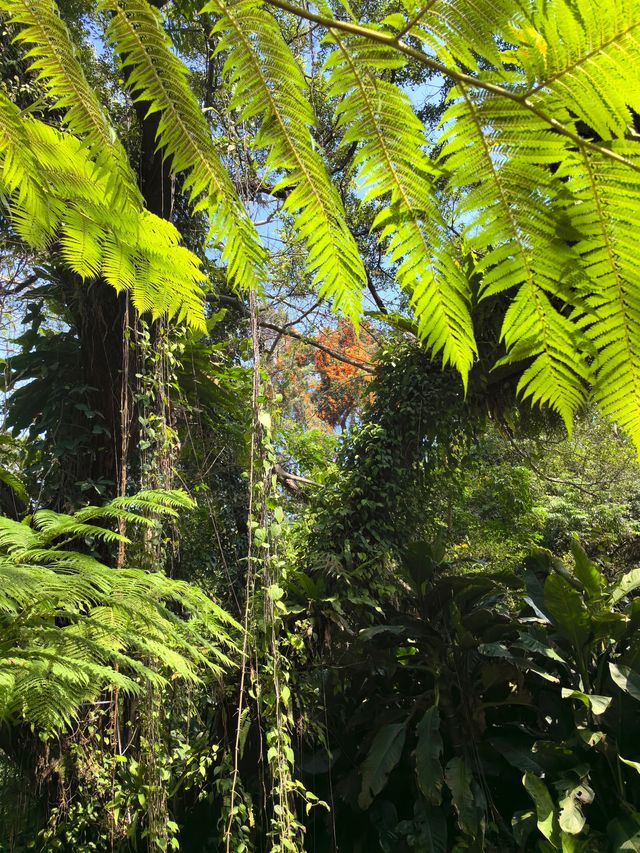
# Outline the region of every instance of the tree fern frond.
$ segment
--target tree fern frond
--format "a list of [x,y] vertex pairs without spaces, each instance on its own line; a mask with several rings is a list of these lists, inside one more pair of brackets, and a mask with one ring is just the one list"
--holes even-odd
[[99,273],[102,267],[102,248],[100,239],[102,235],[102,228],[87,215],[79,210],[72,208],[66,212],[61,227],[60,243],[62,256],[70,269],[78,274],[83,279],[94,279]]
[[509,25],[516,15],[521,18],[525,4],[517,6],[510,0],[402,0],[409,19],[403,29],[403,34],[409,33],[424,43],[430,51],[447,60],[452,60],[466,69],[479,70],[478,58],[481,57],[497,67],[501,67],[503,61],[497,37],[505,37],[509,30]]
[[268,149],[267,168],[282,176],[275,189],[291,188],[283,208],[294,215],[294,224],[308,250],[308,268],[314,275],[314,283],[320,283],[320,294],[332,298],[336,308],[345,312],[356,324],[359,320],[365,272],[356,244],[347,226],[343,205],[310,133],[314,118],[310,104],[303,94],[306,85],[299,65],[283,38],[276,20],[255,0],[240,0],[234,3],[212,0],[203,9],[220,17],[213,31],[221,36],[217,50],[227,52],[224,69],[232,95],[230,107],[238,111],[240,119],[261,122],[254,144]]
[[[636,210],[640,204],[640,176],[592,151],[585,149],[569,154],[561,166],[560,174],[564,177],[576,200],[573,210],[573,221],[580,238],[576,247],[582,258],[585,270],[592,282],[589,300],[591,313],[584,317],[583,324],[597,352],[594,363],[595,381],[593,395],[601,410],[630,434],[636,445],[640,448],[640,275],[638,263]],[[614,145],[626,157],[640,162],[640,146],[634,142],[622,142]]]
[[0,548],[5,549],[9,552],[16,550],[29,548],[35,545],[37,538],[33,531],[26,524],[19,522],[0,516]]
[[637,69],[640,58],[640,3],[636,0],[619,0],[606,6],[606,11],[596,2],[571,3],[566,0],[536,0],[529,26],[513,29],[513,37],[521,45],[515,57],[527,75],[526,98],[528,103],[544,108],[567,125],[580,118],[603,139],[625,136],[631,120],[629,107],[640,113],[640,79]]
[[222,245],[222,259],[226,264],[231,278],[241,287],[256,287],[265,279],[264,255],[257,233],[237,195],[212,141],[209,128],[202,112],[186,80],[187,70],[174,53],[157,12],[144,0],[102,0],[100,6],[112,14],[106,34],[120,56],[127,78],[127,84],[136,99],[149,104],[149,112],[161,112],[157,138],[158,145],[174,173],[186,172],[185,187],[199,208],[206,207],[211,219],[211,239]]
[[101,274],[115,289],[128,289],[138,310],[180,318],[196,328],[204,329],[201,283],[204,279],[198,258],[180,244],[180,235],[174,226],[140,207],[129,206],[124,214],[116,216],[108,201],[107,183],[80,141],[69,133],[62,133],[32,118],[21,118],[18,109],[0,93],[0,203],[3,195],[7,200],[13,225],[21,237],[34,248],[43,249],[57,235],[64,261],[81,276],[92,279]]
[[0,10],[9,14],[10,22],[20,27],[16,39],[27,46],[31,69],[45,82],[58,108],[64,111],[65,121],[71,132],[82,139],[101,170],[102,177],[107,183],[110,204],[123,208],[128,202],[140,206],[141,198],[124,149],[108,120],[78,61],[74,44],[53,0],[0,0]]
[[457,215],[463,218],[468,246],[480,255],[478,270],[482,275],[481,298],[518,288],[504,321],[501,334],[507,349],[506,362],[534,358],[520,380],[519,389],[535,403],[548,405],[558,411],[570,430],[574,412],[585,396],[590,375],[581,347],[583,338],[577,325],[561,312],[562,304],[573,301],[572,284],[580,261],[567,244],[568,232],[561,231],[569,198],[565,187],[545,164],[562,161],[566,151],[563,138],[548,132],[543,123],[516,103],[492,96],[472,97],[465,87],[458,87],[443,121],[443,157],[453,187],[466,190]]
[[43,509],[36,512],[33,517],[33,525],[36,530],[41,531],[41,541],[46,544],[62,536],[69,537],[74,539],[89,535],[106,542],[129,542],[127,538],[112,530],[83,522],[71,516]]
[[325,65],[331,70],[329,94],[337,99],[338,127],[343,129],[342,145],[359,145],[353,160],[365,201],[383,199],[384,206],[374,222],[374,227],[381,227],[381,240],[388,240],[388,253],[391,261],[397,264],[399,283],[410,295],[418,323],[418,332],[434,354],[442,352],[444,364],[451,363],[459,370],[465,384],[476,350],[469,307],[469,286],[461,268],[450,255],[445,225],[437,205],[433,183],[436,172],[423,149],[426,144],[423,129],[412,108],[408,97],[396,86],[376,76],[379,65],[366,50],[363,56],[360,51],[362,40],[348,42],[335,35],[331,38],[337,45]]
[[[172,517],[177,517],[177,510],[191,510],[195,508],[194,502],[184,491],[175,489],[169,490],[154,490],[150,489],[138,491],[134,496],[123,496],[114,499],[109,506],[116,510],[125,509],[134,512],[144,510],[156,515],[166,515]],[[86,512],[82,509],[81,513]]]
[[[87,507],[72,517],[43,510],[35,514],[31,526],[0,517],[0,720],[18,718],[48,731],[72,722],[82,702],[92,701],[105,687],[116,686],[126,692],[139,692],[145,681],[161,686],[169,677],[198,680],[203,667],[217,674],[234,663],[227,652],[238,653],[231,634],[242,630],[236,622],[197,588],[156,573],[132,569],[111,570],[89,555],[68,549],[70,540],[77,537],[108,538],[103,529],[87,522],[122,514],[125,520],[145,521],[136,509],[111,508]],[[192,505],[183,493],[146,492],[140,501],[128,498],[129,506],[166,512]]]
[[55,233],[63,207],[62,200],[49,198],[46,182],[42,180],[39,164],[32,150],[25,127],[17,107],[0,91],[0,203],[4,195],[6,202],[11,202],[14,226],[21,238],[31,246],[38,249],[45,248]]

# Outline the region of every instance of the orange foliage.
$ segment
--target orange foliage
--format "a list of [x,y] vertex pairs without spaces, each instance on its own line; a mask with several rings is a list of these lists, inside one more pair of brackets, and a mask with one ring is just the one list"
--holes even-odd
[[[320,378],[315,394],[319,416],[334,428],[338,427],[344,429],[350,416],[355,412],[361,402],[371,375],[352,365],[341,361],[321,350],[315,352],[315,366]],[[367,331],[363,329],[360,337],[356,336],[355,330],[349,321],[341,319],[335,329],[326,329],[320,332],[317,337],[318,342],[331,349],[338,352],[355,361],[365,363],[369,361],[373,342]]]
[[[371,375],[355,366],[342,362],[331,355],[299,340],[283,337],[279,342],[274,361],[276,372],[274,380],[284,399],[284,406],[292,417],[308,429],[343,429],[362,403]],[[315,337],[318,343],[355,361],[366,363],[370,361],[375,343],[369,332],[364,328],[358,337],[349,321],[341,319],[336,326],[323,328]]]

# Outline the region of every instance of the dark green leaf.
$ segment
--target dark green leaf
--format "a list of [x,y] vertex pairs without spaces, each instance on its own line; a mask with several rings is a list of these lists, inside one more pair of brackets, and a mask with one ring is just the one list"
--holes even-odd
[[640,675],[632,670],[628,667],[622,665],[618,666],[609,662],[609,668],[611,676],[616,685],[635,699],[640,701]]
[[556,843],[559,833],[557,818],[555,811],[555,806],[547,788],[543,781],[532,773],[525,773],[523,780],[524,786],[534,802],[536,810],[538,830],[553,844]]
[[543,656],[561,663],[566,663],[562,657],[549,645],[538,640],[526,632],[519,633],[519,642],[512,644],[516,648],[520,648]]
[[640,568],[635,568],[623,575],[616,583],[613,588],[610,599],[611,603],[614,604],[640,586]]
[[519,847],[524,847],[529,836],[535,829],[537,824],[536,819],[536,814],[532,811],[518,811],[513,816],[511,822],[514,839]]
[[363,809],[367,809],[386,784],[389,775],[400,759],[406,736],[406,723],[396,723],[384,726],[376,733],[368,754],[361,767],[362,785],[358,801],[359,806]]
[[409,629],[407,626],[399,625],[377,625],[361,630],[358,635],[358,640],[367,641],[375,637],[386,634],[399,636],[408,633]]
[[561,634],[570,642],[577,653],[581,654],[584,646],[589,638],[590,624],[589,616],[579,592],[572,587],[565,579],[556,574],[552,574],[547,578],[544,588],[544,599],[545,607]]
[[562,698],[573,698],[580,701],[595,714],[599,715],[604,713],[610,705],[612,698],[610,697],[591,694],[586,694],[580,691],[566,688],[562,688],[561,692]]
[[514,733],[509,735],[492,737],[490,740],[491,745],[501,754],[508,763],[522,772],[530,772],[538,775],[544,773],[545,768],[537,759],[537,753],[532,751],[532,744],[529,738],[524,738],[521,734]]
[[416,821],[420,828],[420,834],[413,842],[415,853],[446,853],[449,849],[447,841],[447,823],[444,813],[441,808],[420,803],[415,809]]
[[484,798],[481,791],[475,782],[472,772],[463,757],[455,757],[448,762],[445,772],[446,783],[451,792],[453,804],[458,815],[458,822],[461,829],[465,834],[475,837],[485,806]]
[[636,853],[640,848],[640,813],[633,810],[629,804],[623,803],[627,813],[620,814],[607,824],[607,834],[611,845],[610,850],[614,853]]
[[419,788],[427,800],[435,805],[439,805],[441,801],[441,793],[443,778],[443,772],[441,762],[441,757],[443,750],[443,744],[440,732],[440,719],[438,707],[435,705],[426,712],[416,728],[418,739],[416,749],[416,773]]
[[590,598],[598,598],[602,593],[606,581],[594,562],[590,560],[581,546],[578,540],[574,538],[571,544],[571,548],[575,563],[574,573],[582,584]]

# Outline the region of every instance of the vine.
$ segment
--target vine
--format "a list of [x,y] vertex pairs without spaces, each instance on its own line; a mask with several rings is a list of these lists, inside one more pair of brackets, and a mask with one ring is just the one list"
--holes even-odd
[[279,547],[286,519],[277,488],[275,430],[277,413],[267,374],[262,369],[255,293],[250,293],[250,331],[252,342],[252,420],[249,474],[249,517],[245,617],[245,642],[237,716],[233,773],[224,838],[227,853],[246,850],[249,827],[240,820],[243,811],[248,816],[245,802],[239,803],[240,777],[239,766],[250,713],[249,699],[253,702],[255,714],[266,749],[266,756],[262,756],[270,785],[268,834],[271,853],[297,852],[304,849],[304,827],[298,812],[298,805],[303,804],[307,813],[315,805],[327,806],[296,777],[293,742],[294,720],[288,661],[281,650],[288,640],[284,633],[283,616],[286,612],[284,600],[288,565]]

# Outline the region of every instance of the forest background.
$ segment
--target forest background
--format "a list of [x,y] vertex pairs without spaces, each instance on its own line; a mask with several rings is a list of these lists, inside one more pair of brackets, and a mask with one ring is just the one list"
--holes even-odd
[[192,2],[0,0],[0,263],[4,357],[0,484],[0,850],[370,851],[640,850],[639,708],[640,468],[640,312],[637,244],[640,5],[633,2],[380,2],[292,5],[286,1]]

